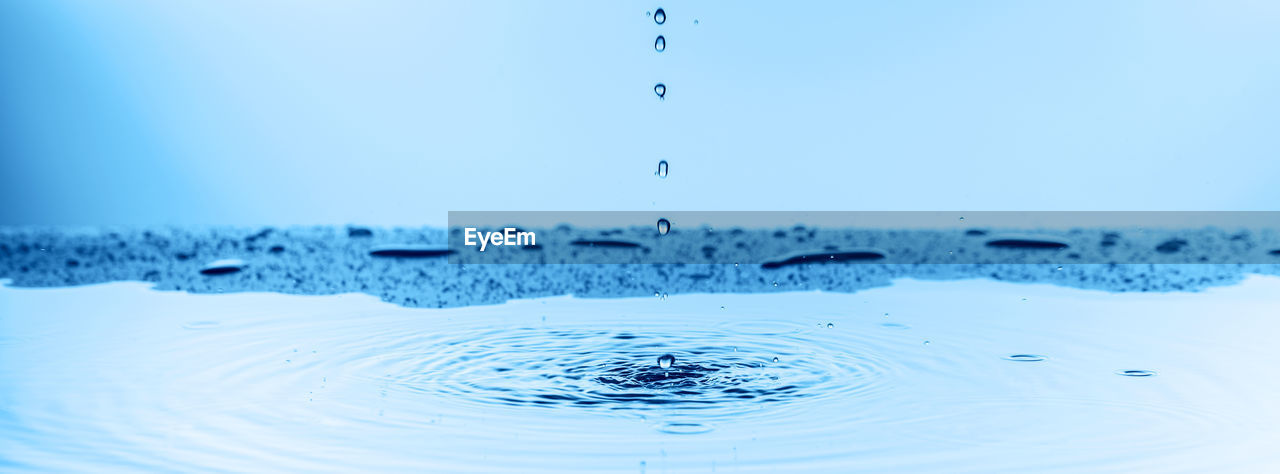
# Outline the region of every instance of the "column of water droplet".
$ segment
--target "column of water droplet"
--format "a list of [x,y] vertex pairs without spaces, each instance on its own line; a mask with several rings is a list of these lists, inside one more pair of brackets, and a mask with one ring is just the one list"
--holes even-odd
[[[657,8],[652,14],[652,18],[655,24],[660,27],[665,24],[667,19],[665,10],[662,8]],[[666,49],[666,39],[659,28],[659,32],[654,41],[654,49],[656,53],[663,53]],[[665,179],[668,175],[669,165],[666,160],[659,160],[655,174],[661,179]],[[658,82],[654,85],[653,90],[659,101],[663,101],[667,92],[667,86],[662,82]],[[670,230],[670,222],[664,218],[660,218],[657,223],[657,228],[660,235],[666,235]]]

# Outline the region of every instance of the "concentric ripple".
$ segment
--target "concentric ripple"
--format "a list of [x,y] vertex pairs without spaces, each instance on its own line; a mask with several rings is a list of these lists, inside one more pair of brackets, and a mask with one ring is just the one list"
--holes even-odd
[[[621,410],[670,409],[728,414],[759,410],[762,404],[777,404],[825,397],[837,391],[843,396],[872,392],[882,387],[876,381],[885,370],[883,362],[873,357],[857,357],[855,349],[812,339],[802,332],[757,334],[712,328],[685,332],[522,327],[436,335],[404,342],[401,352],[379,359],[380,379],[389,389],[447,395],[466,403],[503,407],[578,407],[588,409]],[[668,354],[676,356],[670,368],[659,367],[658,357]]]

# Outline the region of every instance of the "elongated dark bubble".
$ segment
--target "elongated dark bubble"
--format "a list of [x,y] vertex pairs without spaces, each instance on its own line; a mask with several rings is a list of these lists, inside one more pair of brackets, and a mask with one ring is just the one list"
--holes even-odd
[[1015,354],[1004,357],[1005,360],[1020,362],[1036,362],[1043,361],[1047,358],[1044,356],[1032,354]]
[[208,264],[200,270],[200,274],[212,276],[230,274],[239,272],[247,265],[243,261],[236,259],[226,259],[212,262]]
[[664,99],[666,91],[666,87],[663,83],[659,83],[654,86],[654,92],[660,99]]
[[633,242],[618,240],[598,240],[578,239],[570,242],[570,245],[576,246],[595,247],[618,248],[637,248],[642,246],[640,244]]
[[666,17],[664,9],[660,8],[655,11],[653,17],[656,24],[661,25],[665,23]]
[[660,35],[656,38],[654,45],[656,51],[661,52],[665,51],[666,46],[666,42],[664,36]]
[[656,174],[661,178],[666,178],[668,174],[668,161],[663,160],[659,162],[658,167]]
[[401,258],[420,258],[443,257],[455,252],[447,247],[436,246],[402,245],[400,246],[383,246],[372,249],[369,254],[376,257]]
[[669,233],[671,226],[670,222],[664,218],[660,218],[657,222],[657,228],[660,235],[666,235]]
[[1046,239],[1032,238],[1003,238],[988,241],[985,245],[989,247],[998,248],[1025,249],[1064,249],[1070,246],[1063,242]]
[[793,265],[850,262],[883,260],[886,256],[884,252],[876,250],[857,250],[853,251],[832,251],[794,255],[763,263],[761,268],[772,269]]

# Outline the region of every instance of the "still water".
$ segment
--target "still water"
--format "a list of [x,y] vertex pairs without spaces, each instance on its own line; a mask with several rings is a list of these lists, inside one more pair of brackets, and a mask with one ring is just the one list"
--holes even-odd
[[0,289],[0,469],[49,471],[160,470],[304,471],[427,470],[445,472],[791,472],[1262,471],[1280,467],[1277,442],[1280,345],[1280,278],[1257,276],[1235,285],[1194,293],[1127,294],[979,280],[936,282],[908,280],[853,294],[810,292],[617,299],[547,298],[451,309],[404,309],[365,295],[299,296],[259,293],[204,295],[155,291],[141,282],[55,289]]

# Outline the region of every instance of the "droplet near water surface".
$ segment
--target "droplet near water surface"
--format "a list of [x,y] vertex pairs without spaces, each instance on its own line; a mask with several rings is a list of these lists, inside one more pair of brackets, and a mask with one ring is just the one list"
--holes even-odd
[[664,369],[669,368],[673,365],[676,359],[673,355],[669,354],[664,355],[659,357],[658,362],[659,367]]
[[656,24],[661,25],[665,23],[666,17],[664,9],[659,8],[653,13],[653,18]]
[[664,218],[660,218],[657,222],[657,228],[660,235],[666,235],[669,233],[671,226],[670,222]]
[[654,91],[657,96],[661,99],[665,98],[666,88],[665,84],[659,83],[654,86]]
[[667,161],[663,160],[659,162],[658,167],[656,174],[661,178],[666,178],[668,174],[668,170],[669,166]]
[[1148,377],[1155,376],[1157,372],[1150,370],[1123,370],[1117,372],[1117,374],[1130,377]]
[[661,52],[665,51],[666,46],[666,42],[664,36],[660,35],[655,39],[654,47],[657,52]]

